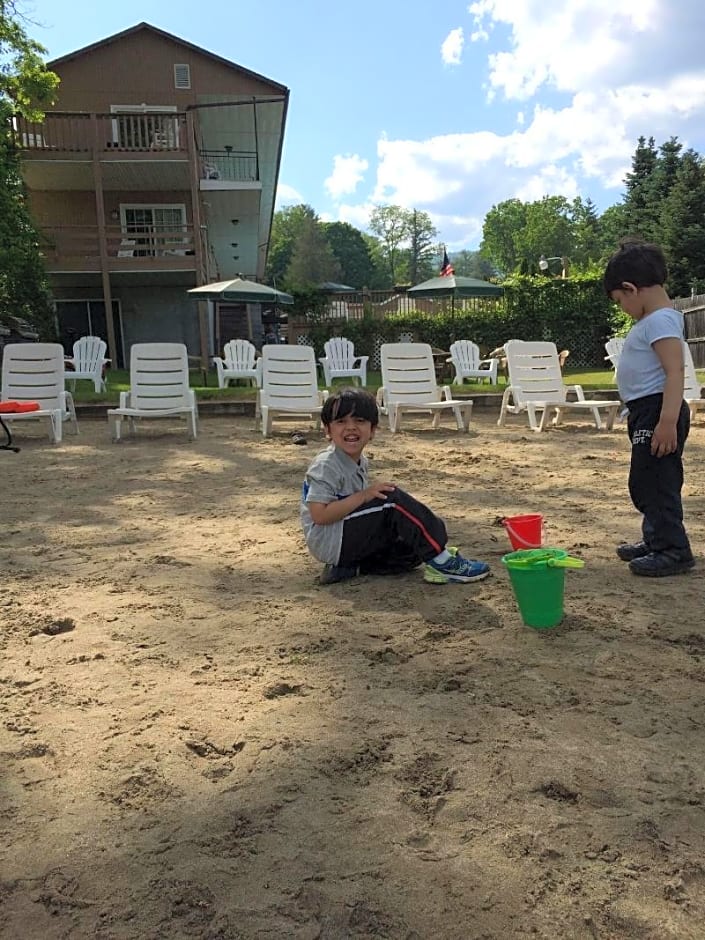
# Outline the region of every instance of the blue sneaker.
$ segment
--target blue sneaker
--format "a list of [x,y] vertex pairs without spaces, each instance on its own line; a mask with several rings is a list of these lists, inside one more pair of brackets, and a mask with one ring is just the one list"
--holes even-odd
[[457,553],[457,549],[448,547],[452,557],[442,564],[431,561],[424,565],[424,580],[429,583],[438,584],[445,584],[452,582],[467,583],[482,580],[488,576],[490,572],[489,565],[483,562],[467,559]]

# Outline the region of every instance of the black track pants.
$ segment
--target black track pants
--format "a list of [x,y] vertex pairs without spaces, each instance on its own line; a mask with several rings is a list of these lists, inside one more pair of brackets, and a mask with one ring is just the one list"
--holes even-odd
[[629,402],[628,432],[632,446],[629,480],[629,492],[634,505],[643,515],[642,530],[644,542],[654,551],[670,550],[690,554],[689,541],[684,527],[681,494],[683,482],[683,469],[682,456],[690,425],[689,409],[683,401],[677,424],[677,452],[659,458],[650,453],[653,430],[660,419],[663,394],[655,394]]
[[392,573],[410,570],[441,553],[446,548],[447,534],[444,522],[427,507],[397,486],[385,499],[374,499],[345,517],[341,549],[338,565],[344,567],[360,566],[362,572]]

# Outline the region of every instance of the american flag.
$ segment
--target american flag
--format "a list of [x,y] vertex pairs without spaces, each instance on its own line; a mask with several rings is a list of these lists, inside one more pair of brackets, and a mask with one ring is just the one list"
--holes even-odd
[[444,247],[443,258],[440,272],[440,276],[450,276],[454,274],[454,269],[448,257],[446,249]]

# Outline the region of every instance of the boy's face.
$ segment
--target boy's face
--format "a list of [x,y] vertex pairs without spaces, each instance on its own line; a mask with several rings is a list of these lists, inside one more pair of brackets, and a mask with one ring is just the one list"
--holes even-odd
[[326,427],[326,432],[331,443],[355,461],[359,460],[364,448],[374,436],[375,429],[369,420],[353,415],[349,415],[335,419]]
[[622,310],[631,317],[636,320],[640,319],[644,312],[644,304],[640,294],[639,288],[628,282],[624,282],[621,288],[616,289],[610,292],[610,298],[621,307]]

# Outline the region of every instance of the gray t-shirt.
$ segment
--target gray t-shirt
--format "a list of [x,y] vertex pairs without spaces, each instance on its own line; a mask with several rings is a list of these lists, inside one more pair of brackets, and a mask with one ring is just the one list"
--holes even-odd
[[636,321],[627,335],[617,368],[617,382],[621,401],[628,402],[649,395],[663,392],[665,384],[665,372],[653,347],[653,343],[664,338],[677,338],[682,340],[684,336],[684,319],[680,312],[672,308],[660,308]]
[[304,480],[300,514],[305,539],[309,550],[313,556],[323,563],[336,565],[339,559],[342,542],[344,520],[325,525],[316,525],[311,518],[308,503],[313,502],[326,504],[364,490],[368,485],[368,459],[363,455],[358,463],[331,445],[326,450],[318,454],[309,467]]

